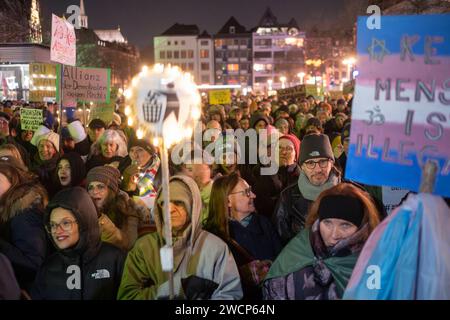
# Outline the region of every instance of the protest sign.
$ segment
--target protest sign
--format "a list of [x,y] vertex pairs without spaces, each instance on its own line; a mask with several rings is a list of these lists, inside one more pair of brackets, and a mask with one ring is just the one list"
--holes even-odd
[[213,91],[209,91],[209,104],[214,105],[231,104],[231,91],[229,90],[211,90]]
[[37,63],[33,63],[29,65],[30,79],[30,90],[29,101],[37,102],[50,101],[59,101],[59,91],[60,65],[55,64]]
[[24,130],[28,130],[35,131],[42,125],[43,121],[43,110],[37,109],[21,108],[20,111],[21,125],[21,129]]
[[60,18],[53,14],[52,17],[52,25],[51,46],[50,59],[52,61],[67,65],[74,66],[76,65],[76,38],[75,31],[73,25],[68,22],[64,19]]
[[110,69],[92,68],[66,67],[64,69],[62,82],[63,94],[63,106],[76,106],[76,102],[83,102],[87,103],[92,102],[103,102],[110,103]]
[[278,97],[283,98],[284,98],[305,97],[306,93],[305,85],[298,85],[293,87],[282,89],[277,90],[277,93]]
[[370,30],[366,26],[366,17],[359,17],[357,46],[359,75],[356,80],[355,95],[353,104],[349,154],[346,170],[346,178],[372,185],[397,187],[419,192],[423,165],[430,159],[438,165],[434,193],[444,196],[450,196],[450,67],[450,20],[448,15],[420,15],[418,16],[383,16],[383,28]]

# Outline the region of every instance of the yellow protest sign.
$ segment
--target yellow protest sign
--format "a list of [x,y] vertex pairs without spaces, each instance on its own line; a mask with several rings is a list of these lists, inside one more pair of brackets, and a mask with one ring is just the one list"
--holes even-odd
[[42,125],[43,121],[43,110],[37,109],[35,109],[21,108],[20,112],[21,122],[21,129],[24,130],[30,130],[35,131]]
[[209,104],[212,105],[231,104],[231,91],[229,90],[211,90],[213,91],[209,91]]
[[33,63],[29,65],[30,79],[30,90],[29,101],[37,102],[41,102],[55,100],[59,100],[59,92],[58,88],[59,84],[59,66],[55,64],[39,63]]

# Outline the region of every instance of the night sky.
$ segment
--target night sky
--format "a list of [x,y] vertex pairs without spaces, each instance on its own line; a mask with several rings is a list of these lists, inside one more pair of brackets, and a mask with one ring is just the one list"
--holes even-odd
[[[273,12],[281,23],[287,23],[291,18],[295,18],[302,29],[308,29],[315,25],[320,29],[327,29],[343,23],[349,25],[355,20],[355,16],[351,17],[348,13],[350,9],[361,4],[362,0],[224,0],[220,1],[216,0],[84,0],[85,6],[89,21],[89,27],[95,29],[106,29],[115,28],[120,25],[122,32],[129,42],[138,46],[142,49],[152,45],[153,36],[160,34],[176,22],[184,24],[197,24],[202,32],[205,28],[210,34],[215,34],[232,15],[248,29],[256,26],[267,6],[270,6]],[[60,16],[65,12],[67,7],[72,4],[79,4],[79,0],[41,0],[41,6],[45,20],[50,18],[52,12]]]

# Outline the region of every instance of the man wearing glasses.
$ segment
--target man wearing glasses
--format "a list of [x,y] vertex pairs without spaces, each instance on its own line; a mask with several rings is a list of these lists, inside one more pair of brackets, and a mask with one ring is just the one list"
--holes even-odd
[[341,177],[340,173],[334,166],[334,157],[331,145],[328,136],[321,134],[309,134],[303,138],[300,150],[299,165],[301,166],[301,170],[298,182],[286,188],[281,194],[274,213],[275,225],[278,232],[284,244],[290,241],[304,226],[305,221],[310,205],[314,202],[321,192],[330,188],[341,182]]

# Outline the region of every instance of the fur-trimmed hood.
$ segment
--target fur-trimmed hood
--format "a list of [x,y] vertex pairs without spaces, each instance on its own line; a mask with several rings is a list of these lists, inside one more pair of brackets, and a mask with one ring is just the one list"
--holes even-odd
[[0,202],[0,223],[5,223],[22,212],[27,209],[34,208],[44,210],[48,202],[48,197],[47,192],[43,186],[35,181],[32,181],[20,184],[7,191]]

